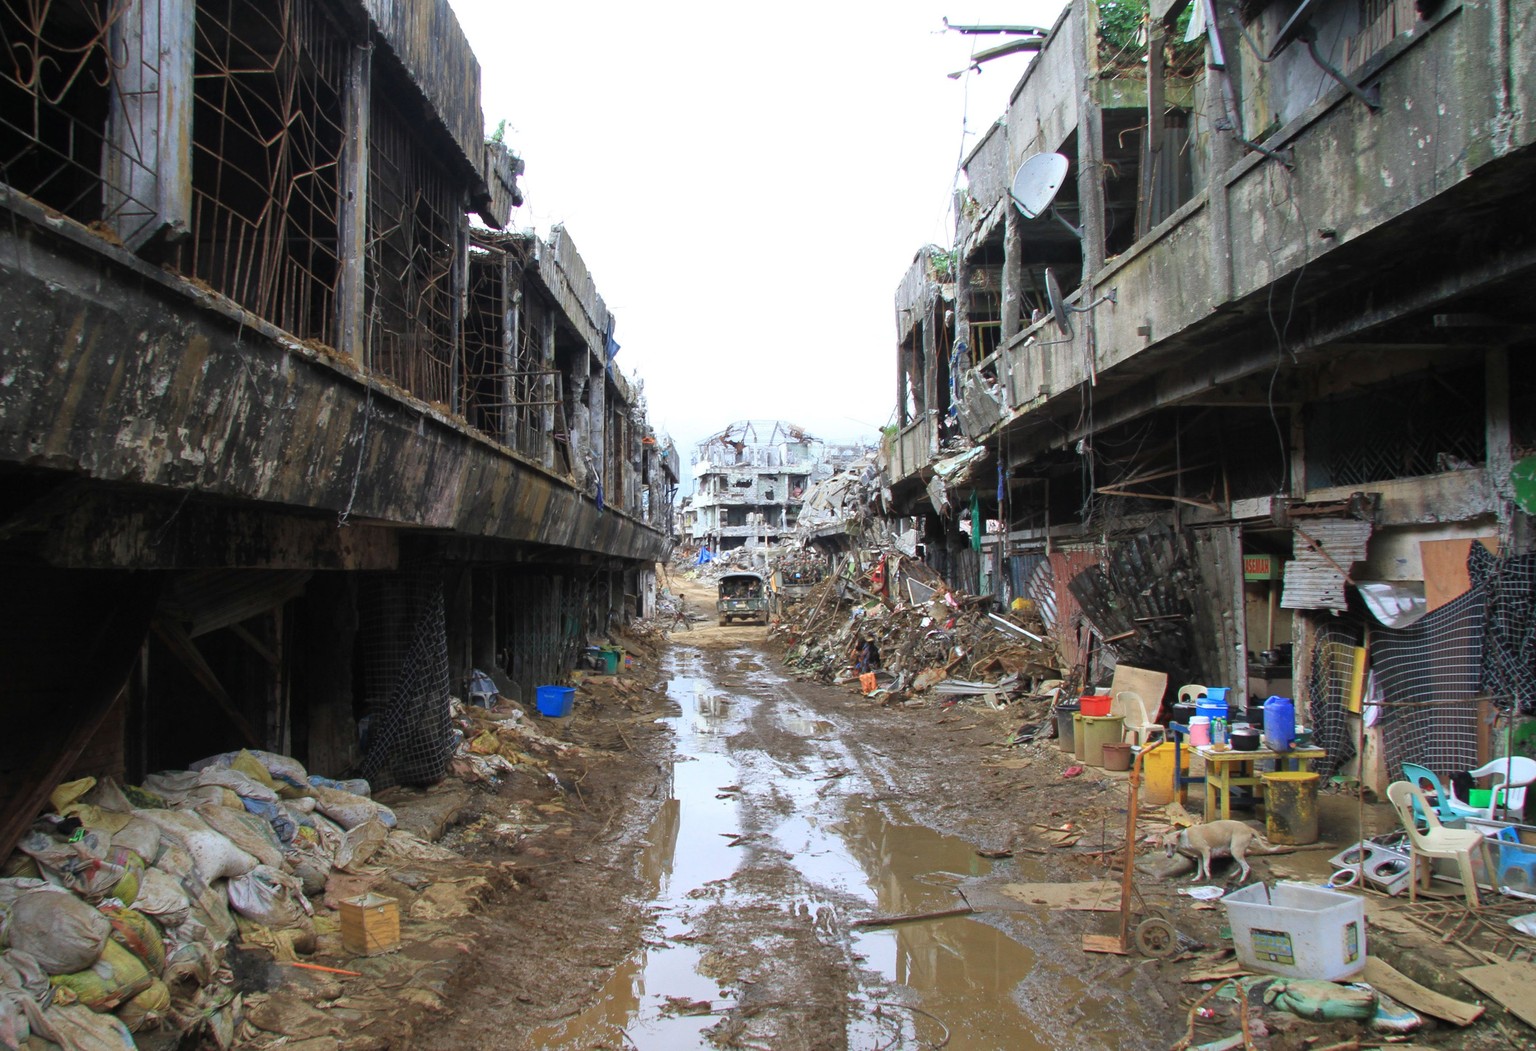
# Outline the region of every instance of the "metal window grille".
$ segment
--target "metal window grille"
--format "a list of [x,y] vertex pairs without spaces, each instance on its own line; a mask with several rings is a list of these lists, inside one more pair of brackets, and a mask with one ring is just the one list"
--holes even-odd
[[1307,481],[1311,488],[1363,484],[1395,478],[1424,475],[1483,463],[1485,440],[1482,368],[1415,377],[1405,382],[1377,386],[1359,394],[1317,403],[1306,416]]
[[420,120],[412,120],[391,103],[387,92],[376,77],[370,107],[368,234],[365,288],[369,365],[405,389],[427,401],[453,409],[457,344],[455,271],[457,232],[463,218],[453,180],[414,131]]
[[345,40],[310,0],[200,0],[196,16],[193,137],[193,208],[190,268],[193,275],[264,319],[299,337],[335,346],[339,161],[344,135],[342,97],[350,51]]
[[158,94],[159,25],[155,5],[101,0],[65,4],[25,0],[0,1],[0,181],[68,217],[130,242],[154,221],[156,180],[139,114],[156,109],[151,97]]

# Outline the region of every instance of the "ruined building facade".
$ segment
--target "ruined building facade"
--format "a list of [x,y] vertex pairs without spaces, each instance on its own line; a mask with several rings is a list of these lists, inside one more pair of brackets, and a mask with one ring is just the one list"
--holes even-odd
[[[1536,451],[1536,330],[1524,301],[1535,271],[1536,22],[1519,0],[1246,0],[1238,5],[1152,0],[1144,29],[1104,19],[1095,4],[1074,0],[1044,38],[1002,117],[965,158],[955,244],[922,250],[896,295],[899,430],[884,447],[890,513],[920,518],[930,558],[963,590],[1035,600],[1055,626],[1065,661],[1095,681],[1109,659],[1168,671],[1171,682],[1229,686],[1250,705],[1272,694],[1294,696],[1331,754],[1329,770],[1354,769],[1362,701],[1381,701],[1365,739],[1364,779],[1378,785],[1410,760],[1444,771],[1470,768],[1492,748],[1479,706],[1532,708],[1532,523],[1511,469]],[[1024,165],[1053,152],[1069,164],[1052,209],[1027,219],[1008,191]]]
[[129,777],[244,744],[294,754],[325,774],[356,768],[379,780],[432,780],[447,765],[446,700],[477,667],[523,695],[567,671],[587,634],[645,606],[653,561],[668,552],[678,463],[669,442],[649,429],[638,393],[613,364],[613,320],[569,237],[557,228],[549,240],[499,233],[517,199],[518,160],[484,138],[479,65],[445,0],[81,0],[0,7],[6,51],[0,63],[0,527],[8,731],[0,771],[10,815],[26,823],[51,785],[78,770]]
[[693,462],[694,491],[684,507],[682,535],[685,542],[718,551],[774,543],[793,532],[808,486],[830,477],[838,467],[852,465],[867,451],[855,443],[829,444],[784,421],[747,420],[734,423],[721,432],[697,444]]

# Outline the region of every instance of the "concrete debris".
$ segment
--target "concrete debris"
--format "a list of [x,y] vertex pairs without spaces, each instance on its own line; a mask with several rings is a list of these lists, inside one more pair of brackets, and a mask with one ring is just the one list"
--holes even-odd
[[786,643],[785,664],[806,677],[841,684],[877,672],[878,689],[866,692],[883,700],[905,701],[915,695],[1004,697],[1033,696],[1042,683],[1059,678],[1060,657],[1037,616],[1028,607],[1001,617],[990,610],[991,599],[959,594],[926,564],[902,554],[894,544],[866,547],[848,555],[838,573],[813,586],[799,600],[785,602],[774,633]]

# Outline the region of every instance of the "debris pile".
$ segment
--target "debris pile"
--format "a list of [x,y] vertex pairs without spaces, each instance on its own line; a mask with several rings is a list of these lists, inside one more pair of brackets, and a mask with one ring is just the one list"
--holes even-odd
[[261,945],[283,960],[314,953],[321,932],[336,933],[335,920],[320,921],[314,904],[348,873],[357,873],[392,842],[409,853],[425,843],[396,830],[393,811],[372,799],[368,783],[312,776],[294,758],[249,749],[207,757],[186,769],[149,775],[141,786],[124,786],[109,778],[86,778],[59,786],[50,799],[52,809],[32,826],[4,865],[0,899],[8,948],[0,965],[0,1026],[8,1046],[20,1046],[32,1033],[66,1047],[135,1046],[130,1032],[161,1027],[204,1032],[216,1046],[229,1046],[242,1000],[222,969],[224,948],[233,942]]
[[1059,678],[1057,652],[1033,609],[1026,603],[1006,617],[990,612],[991,598],[957,594],[930,566],[891,547],[861,552],[847,559],[841,572],[812,587],[804,598],[786,608],[774,632],[787,643],[784,664],[820,681],[843,684],[860,678],[864,692],[900,700],[930,691],[943,695],[1032,695],[1048,680]]

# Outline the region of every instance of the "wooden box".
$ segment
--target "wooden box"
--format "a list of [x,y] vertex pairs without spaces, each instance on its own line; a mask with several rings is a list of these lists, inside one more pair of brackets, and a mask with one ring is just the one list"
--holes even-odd
[[396,950],[400,945],[400,916],[397,899],[370,892],[366,894],[340,900],[339,905],[343,946],[347,952],[362,956],[370,956]]

